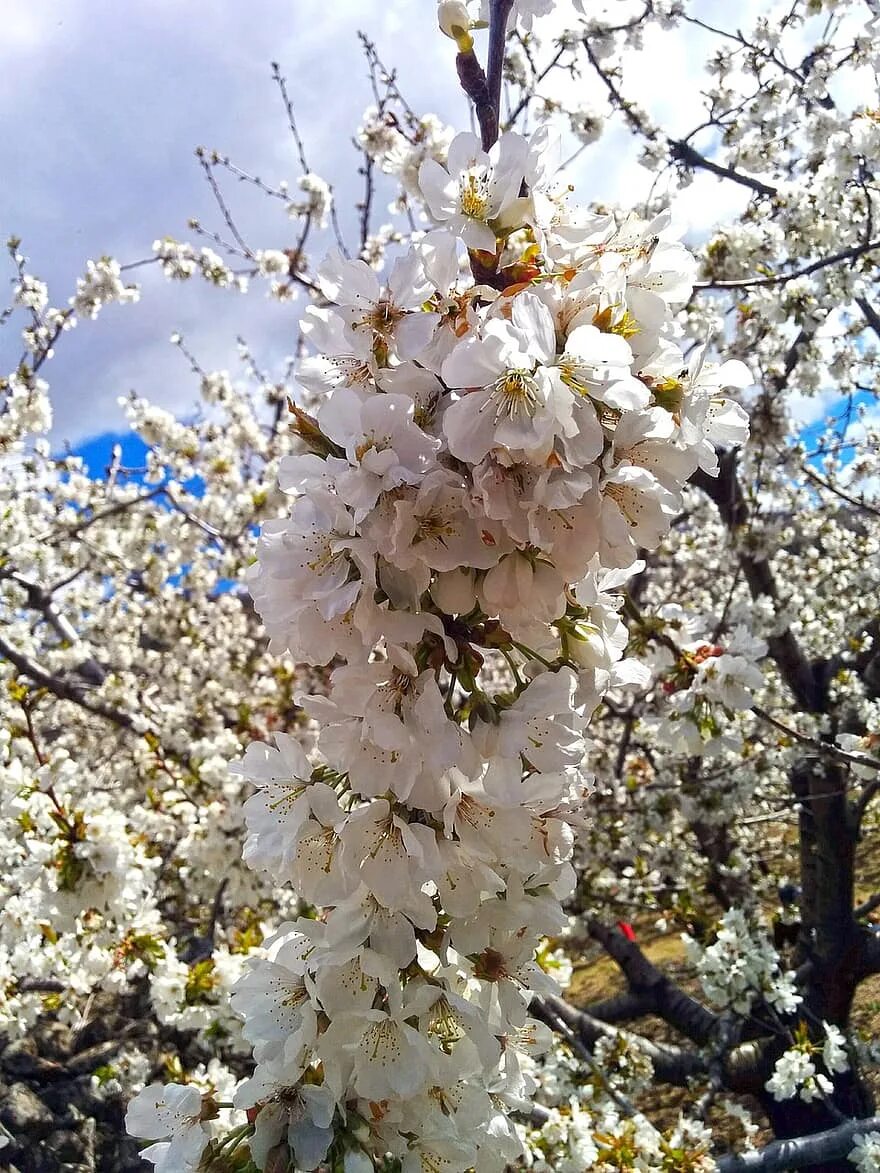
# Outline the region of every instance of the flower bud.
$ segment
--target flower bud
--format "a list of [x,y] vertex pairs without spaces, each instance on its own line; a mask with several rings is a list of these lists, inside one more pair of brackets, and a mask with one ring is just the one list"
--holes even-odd
[[466,5],[460,0],[440,0],[438,7],[438,21],[440,29],[444,34],[457,42],[461,48],[461,40],[469,40],[470,18]]

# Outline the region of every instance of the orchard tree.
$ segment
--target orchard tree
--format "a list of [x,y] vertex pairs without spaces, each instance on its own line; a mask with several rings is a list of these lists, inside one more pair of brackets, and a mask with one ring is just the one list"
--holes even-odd
[[[287,84],[274,66],[300,166],[296,189],[263,180],[216,151],[197,152],[222,220],[218,231],[193,223],[194,242],[156,241],[151,259],[171,281],[203,279],[237,297],[252,283],[290,305],[300,338],[275,376],[242,343],[243,379],[208,370],[175,338],[200,383],[201,407],[182,421],[134,397],[126,410],[147,451],[143,468],[126,467],[117,449],[104,471],[52,452],[45,366],[71,326],[137,294],[128,271],[108,257],[90,263],[68,305],[58,309],[12,239],[13,295],[2,321],[22,328],[25,356],[3,382],[2,450],[3,910],[0,922],[0,1015],[6,1123],[26,1092],[58,1116],[42,1146],[0,1132],[20,1168],[41,1168],[78,1127],[85,1167],[142,1168],[121,1137],[122,1117],[158,1170],[584,1170],[880,1169],[871,1069],[880,1056],[862,1023],[861,992],[880,971],[872,847],[880,764],[880,498],[878,492],[877,110],[871,107],[873,3],[769,0],[754,28],[712,24],[698,0],[557,4],[550,0],[442,0],[436,14],[473,117],[464,131],[412,110],[369,38],[361,39],[375,98],[356,133],[364,184],[356,244],[345,240],[332,187],[312,171]],[[628,95],[642,41],[693,34],[714,45],[694,130],[673,134]],[[655,184],[639,208],[609,206],[589,171],[574,190],[561,163],[589,162],[592,139],[622,124]],[[684,248],[667,213],[691,183],[742,195],[740,214]],[[224,177],[246,184],[297,222],[264,249],[246,241],[223,193]],[[639,943],[683,933],[686,959],[665,968]],[[620,974],[588,999],[577,978],[604,953]],[[806,431],[792,410],[813,395],[834,406],[824,425]],[[391,221],[374,225],[387,190]]]

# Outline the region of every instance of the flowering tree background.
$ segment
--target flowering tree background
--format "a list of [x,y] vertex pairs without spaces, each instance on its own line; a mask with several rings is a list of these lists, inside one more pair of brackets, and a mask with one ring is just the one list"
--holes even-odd
[[[2,910],[0,914],[0,1160],[24,1170],[145,1168],[122,1117],[159,1169],[495,1169],[524,1162],[548,1169],[880,1169],[871,1010],[880,964],[875,797],[880,776],[877,309],[875,7],[869,3],[774,3],[753,29],[711,22],[699,2],[561,6],[546,0],[444,2],[423,35],[446,36],[473,119],[455,128],[409,106],[382,48],[362,38],[374,99],[356,132],[363,186],[355,240],[345,236],[331,186],[312,172],[292,89],[274,67],[299,166],[289,188],[208,150],[197,157],[217,202],[217,228],[194,223],[192,241],[158,240],[149,259],[173,282],[207,280],[221,296],[268,295],[290,305],[294,356],[276,376],[242,343],[242,376],[204,369],[177,337],[200,390],[199,408],[178,418],[133,396],[126,409],[146,456],[131,468],[117,449],[103,470],[50,447],[49,360],[75,324],[137,297],[136,273],[106,257],[90,262],[70,301],[38,279],[39,242],[9,241],[13,291],[2,323],[23,339],[22,357],[2,382]],[[703,103],[690,134],[670,133],[628,96],[633,50],[659,27],[671,39],[698,25],[711,39]],[[610,208],[589,165],[589,143],[619,122],[656,181],[646,206]],[[663,212],[701,174],[742,194],[741,214],[683,249]],[[280,210],[269,249],[248,242],[229,208],[233,181]],[[826,423],[804,432],[790,406],[810,394],[828,403]],[[587,80],[600,86],[602,107],[581,104]]]

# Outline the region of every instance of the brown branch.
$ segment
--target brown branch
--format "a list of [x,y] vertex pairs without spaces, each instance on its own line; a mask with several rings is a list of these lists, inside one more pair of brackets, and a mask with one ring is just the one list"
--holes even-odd
[[50,531],[49,538],[55,534],[62,534],[66,537],[75,537],[96,523],[107,518],[123,512],[134,506],[153,499],[165,492],[164,486],[160,486],[127,500],[122,501],[96,512],[71,526],[59,524],[54,531]]
[[213,160],[205,149],[200,147],[195,150],[196,157],[203,171],[216,203],[227,226],[238,246],[248,259],[253,259],[254,255],[242,236],[213,173]]
[[859,919],[865,918],[872,912],[880,907],[880,893],[876,893],[862,904],[855,908],[854,912],[854,916]]
[[602,65],[589,43],[589,37],[584,37],[582,41],[589,61],[608,91],[612,105],[622,113],[634,132],[641,134],[650,141],[664,140],[673,161],[687,167],[705,170],[721,178],[730,180],[753,191],[760,196],[773,197],[777,194],[777,189],[732,167],[717,163],[703,155],[683,139],[674,139],[644,123],[633,104],[626,98],[609,73]]
[[582,1007],[580,1008],[592,1017],[609,1024],[637,1019],[653,1012],[653,1002],[640,993],[629,991],[625,991]]
[[306,156],[304,145],[297,125],[292,102],[289,96],[285,79],[277,62],[271,62],[272,78],[278,86],[288,119],[288,124],[295,143],[300,164],[305,175],[310,171]]
[[770,198],[777,194],[776,188],[731,167],[719,164],[703,155],[685,141],[680,139],[674,140],[670,138],[667,142],[673,159],[687,167],[705,170],[721,178],[728,179],[753,191],[757,194]]
[[155,754],[158,767],[169,776],[175,784],[180,785],[180,779],[176,778],[167,766],[166,757],[175,761],[185,768],[189,768],[191,763],[189,754],[171,752],[160,745],[156,733],[131,714],[113,705],[94,697],[88,688],[78,682],[62,678],[43,669],[0,637],[0,658],[5,658],[24,676],[59,699],[72,703],[93,715],[100,717],[117,727],[141,736],[151,735],[156,740]]
[[760,719],[768,723],[793,740],[808,746],[816,752],[854,766],[880,770],[880,760],[867,755],[849,753],[830,743],[824,742],[796,730],[784,724],[757,705],[753,705],[752,710]]
[[[0,579],[7,578],[21,587],[25,591],[28,608],[41,614],[62,642],[74,647],[80,644],[80,638],[69,619],[59,612],[53,600],[53,590],[60,589],[60,584],[54,588],[47,589],[38,584],[25,579],[13,570],[0,570]],[[76,668],[77,673],[90,682],[99,684],[103,682],[107,674],[105,669],[92,655]]]
[[857,509],[874,516],[880,517],[880,509],[873,507],[862,499],[852,496],[828,480],[820,476],[806,464],[802,464],[802,470],[808,478],[840,499]]
[[802,928],[799,960],[810,960],[813,966],[805,991],[805,1008],[818,1017],[845,1027],[857,984],[863,934],[853,914],[856,834],[842,783],[840,767],[809,757],[795,765],[791,772],[792,790],[801,803],[799,818],[800,877],[803,894],[801,901]]
[[492,105],[485,73],[472,48],[458,53],[456,57],[456,67],[460,83],[465,93],[471,101],[480,127],[483,148],[487,150],[496,141],[498,133],[497,111]]

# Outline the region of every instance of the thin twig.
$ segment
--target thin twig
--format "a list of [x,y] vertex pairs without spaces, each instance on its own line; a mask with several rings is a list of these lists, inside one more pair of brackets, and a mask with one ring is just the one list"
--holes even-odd
[[759,706],[754,704],[751,709],[760,719],[771,725],[787,736],[800,743],[808,746],[818,752],[855,766],[880,770],[880,760],[867,755],[849,753],[840,749],[836,746],[824,742],[791,728],[778,720]]
[[699,282],[694,285],[694,290],[713,289],[733,289],[765,287],[779,285],[810,275],[825,268],[850,260],[857,259],[870,252],[880,249],[880,241],[875,240],[865,244],[855,245],[824,258],[819,259],[801,268],[788,273],[752,278]]

